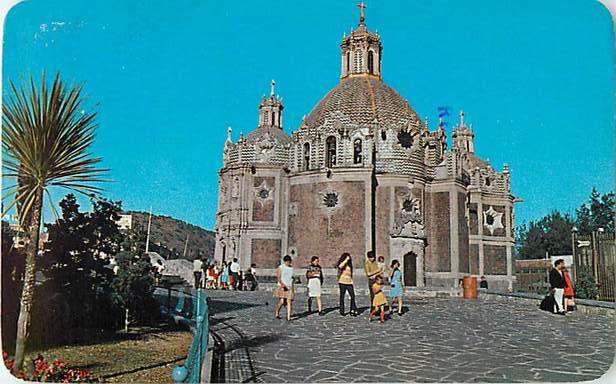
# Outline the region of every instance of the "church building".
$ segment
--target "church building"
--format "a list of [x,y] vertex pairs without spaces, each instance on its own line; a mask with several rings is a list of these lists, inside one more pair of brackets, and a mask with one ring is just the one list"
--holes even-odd
[[379,34],[367,30],[362,6],[359,25],[341,41],[340,80],[319,102],[290,136],[283,131],[283,104],[272,83],[270,96],[261,98],[258,107],[258,126],[247,135],[233,143],[229,128],[223,150],[223,166],[219,173],[219,188],[216,233],[215,261],[220,262],[237,258],[244,270],[255,264],[259,275],[273,275],[283,255],[291,255],[295,269],[306,268],[312,255],[319,256],[325,273],[335,276],[335,263],[343,252],[351,253],[357,274],[362,274],[367,250],[374,250],[377,256],[383,256],[387,265],[394,259],[401,261],[404,285],[420,287],[453,287],[465,275],[486,276],[492,289],[508,289],[513,284],[512,259],[514,247],[514,198],[510,190],[510,172],[506,164],[500,173],[475,154],[473,127],[467,124],[463,111],[452,131],[452,147],[448,149],[446,133],[441,122],[435,130],[430,130],[427,120],[421,120],[409,103],[382,80],[382,43]]

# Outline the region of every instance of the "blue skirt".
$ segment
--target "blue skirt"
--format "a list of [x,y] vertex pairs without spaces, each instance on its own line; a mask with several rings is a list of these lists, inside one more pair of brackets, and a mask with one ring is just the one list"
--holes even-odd
[[398,284],[390,286],[390,291],[389,289],[388,297],[398,297],[403,295],[403,292],[401,284]]

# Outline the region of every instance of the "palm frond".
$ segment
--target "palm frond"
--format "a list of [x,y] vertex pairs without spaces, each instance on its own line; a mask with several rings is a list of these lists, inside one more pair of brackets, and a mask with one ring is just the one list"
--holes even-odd
[[23,81],[20,87],[9,81],[10,94],[3,99],[2,113],[2,148],[4,152],[3,167],[3,175],[17,178],[18,187],[16,192],[10,195],[13,200],[8,206],[17,208],[20,219],[29,216],[34,202],[34,190],[51,186],[64,187],[88,195],[102,191],[96,184],[108,181],[104,177],[108,170],[97,167],[102,158],[93,157],[89,150],[94,142],[96,126],[96,112],[83,113],[82,85],[67,86],[56,73],[50,86],[43,72],[40,86],[37,87],[33,78],[28,81]]

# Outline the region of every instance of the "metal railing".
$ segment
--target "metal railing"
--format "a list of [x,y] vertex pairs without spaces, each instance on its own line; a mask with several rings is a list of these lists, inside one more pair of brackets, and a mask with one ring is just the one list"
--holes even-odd
[[579,278],[580,272],[585,271],[593,277],[597,287],[597,299],[605,301],[616,301],[616,240],[613,233],[592,232],[590,235],[580,235],[574,234],[573,238],[574,252],[574,261],[577,278]]
[[208,309],[206,296],[202,289],[197,289],[192,301],[192,320],[194,323],[195,331],[187,358],[183,365],[173,369],[172,376],[174,383],[201,383],[202,378],[201,376],[204,360],[206,356],[208,347],[209,328]]

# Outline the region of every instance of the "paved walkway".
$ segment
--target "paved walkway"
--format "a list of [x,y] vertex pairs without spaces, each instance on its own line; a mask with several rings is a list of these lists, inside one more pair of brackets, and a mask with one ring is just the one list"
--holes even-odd
[[305,295],[295,296],[300,302],[294,309],[295,317],[289,322],[273,318],[275,300],[269,292],[207,291],[211,299],[210,311],[213,315],[210,329],[225,349],[216,362],[219,382],[489,382],[562,382],[591,380],[602,376],[613,362],[616,342],[614,316],[575,313],[565,316],[551,315],[526,302],[504,302],[491,299],[465,300],[456,298],[415,300],[407,306],[408,311],[401,317],[395,316],[384,324],[368,321],[367,297],[357,297],[361,315],[357,317],[340,316],[337,309],[337,296],[327,295],[324,299],[328,313],[324,316],[306,315]]

